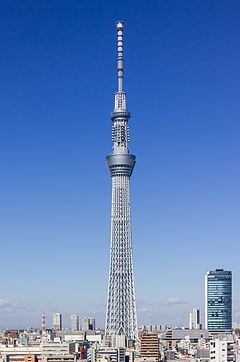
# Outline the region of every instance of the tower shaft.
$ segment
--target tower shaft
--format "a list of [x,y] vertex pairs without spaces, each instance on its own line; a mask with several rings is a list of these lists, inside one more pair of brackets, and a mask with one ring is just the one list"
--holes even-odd
[[126,93],[122,91],[123,79],[123,22],[117,22],[118,52],[118,90],[115,94],[115,103],[112,115],[113,126],[112,127],[112,138],[113,144],[112,153],[107,158],[107,162],[112,179],[112,202],[110,260],[108,293],[106,319],[106,335],[123,335],[128,339],[137,340],[137,323],[132,256],[132,240],[131,221],[130,198],[130,179],[135,163],[135,156],[130,154],[128,148],[129,139],[128,122],[131,114],[127,111],[126,98]]

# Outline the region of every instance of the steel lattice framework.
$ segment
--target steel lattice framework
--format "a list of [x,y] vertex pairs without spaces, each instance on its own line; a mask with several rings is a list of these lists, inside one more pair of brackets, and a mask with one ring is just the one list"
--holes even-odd
[[118,90],[115,94],[115,103],[114,110],[111,116],[113,122],[112,131],[113,150],[111,155],[107,156],[107,162],[112,179],[112,202],[110,259],[108,293],[106,319],[106,335],[123,335],[128,339],[137,340],[137,322],[135,296],[132,257],[132,244],[131,221],[130,198],[130,179],[135,163],[135,156],[130,154],[128,149],[129,137],[128,121],[130,117],[126,104],[126,93],[122,91],[123,69],[123,22],[117,22],[118,60]]

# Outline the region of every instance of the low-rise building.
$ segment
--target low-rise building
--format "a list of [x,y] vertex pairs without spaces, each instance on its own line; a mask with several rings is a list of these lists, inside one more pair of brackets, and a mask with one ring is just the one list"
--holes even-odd
[[229,336],[228,338],[224,338],[224,339],[217,338],[213,339],[210,343],[210,359],[211,361],[222,362],[231,362],[235,361],[234,344],[233,339]]
[[96,362],[119,362],[125,362],[126,353],[126,349],[122,347],[118,347],[120,348],[101,348],[97,351],[96,356]]

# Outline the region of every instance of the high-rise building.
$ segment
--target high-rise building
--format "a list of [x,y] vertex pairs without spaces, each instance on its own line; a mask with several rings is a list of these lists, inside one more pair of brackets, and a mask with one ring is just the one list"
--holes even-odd
[[158,362],[159,360],[160,355],[159,352],[159,341],[158,334],[156,333],[149,333],[145,331],[143,331],[141,337],[141,357],[144,359],[151,360],[155,360],[153,361]]
[[89,318],[89,330],[95,330],[96,328],[96,323],[95,318]]
[[71,330],[74,331],[79,330],[79,316],[75,314],[72,314],[70,317]]
[[96,323],[95,318],[84,317],[82,320],[82,330],[87,331],[91,330],[95,330],[96,328]]
[[200,329],[201,325],[200,324],[200,310],[198,309],[193,309],[191,313],[190,311],[189,318],[189,329]]
[[54,313],[53,316],[53,329],[56,330],[62,330],[62,314],[58,313]]
[[82,329],[84,331],[88,331],[89,329],[89,318],[88,317],[84,317],[82,320],[81,330]]
[[232,328],[232,271],[225,271],[222,269],[217,269],[214,271],[208,271],[205,277],[205,328],[211,332],[231,332]]
[[123,76],[123,22],[117,21],[118,67],[118,90],[115,94],[115,105],[111,116],[113,124],[112,127],[112,142],[113,140],[112,153],[107,158],[107,162],[112,180],[112,201],[111,224],[111,235],[110,256],[109,277],[105,334],[108,335],[124,335],[126,339],[137,340],[137,320],[133,271],[132,256],[132,242],[131,221],[130,198],[130,179],[135,163],[135,156],[129,153],[128,147],[129,139],[128,121],[130,117],[126,103],[126,94],[123,90],[122,86]]

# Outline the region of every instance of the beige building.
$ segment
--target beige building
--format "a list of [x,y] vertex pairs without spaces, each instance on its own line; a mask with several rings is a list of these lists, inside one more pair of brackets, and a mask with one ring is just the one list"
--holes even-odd
[[150,359],[155,361],[156,362],[160,361],[159,360],[159,341],[158,334],[154,333],[150,333],[143,331],[142,335],[141,336],[141,359],[145,359],[148,360]]
[[33,354],[26,354],[24,357],[24,362],[38,362],[38,360],[37,355]]
[[12,346],[0,345],[0,351],[1,361],[4,362],[34,362],[41,361],[42,359],[42,350],[40,346],[32,347],[18,347]]

